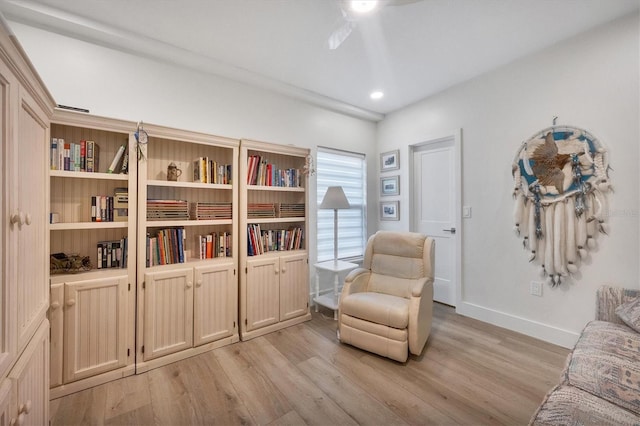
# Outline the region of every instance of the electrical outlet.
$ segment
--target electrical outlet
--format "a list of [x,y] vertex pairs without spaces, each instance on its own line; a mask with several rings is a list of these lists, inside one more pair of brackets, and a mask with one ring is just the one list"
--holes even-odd
[[530,294],[533,295],[541,297],[542,295],[543,282],[535,281],[531,281],[530,284]]

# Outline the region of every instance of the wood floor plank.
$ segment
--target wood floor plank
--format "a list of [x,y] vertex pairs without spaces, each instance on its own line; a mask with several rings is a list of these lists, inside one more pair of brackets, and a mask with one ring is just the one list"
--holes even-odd
[[300,370],[316,384],[323,392],[332,397],[338,405],[361,425],[407,425],[404,421],[386,406],[373,398],[363,389],[359,387],[339,372],[331,365],[319,357],[313,357],[297,365]]
[[526,424],[548,390],[558,382],[569,350],[457,314],[449,307],[435,303],[431,336],[421,357],[411,356],[406,363],[399,363],[339,342],[336,337],[336,323],[330,315],[313,314],[313,320],[245,342],[241,342],[146,372],[50,401],[51,425],[138,425],[261,424],[281,425],[332,424]]
[[[232,380],[238,396],[244,403],[255,422],[259,424],[267,424],[285,416],[293,410],[287,399],[260,368],[256,368],[249,355],[252,345],[240,343],[222,348],[214,352],[215,357],[221,367]],[[255,397],[264,395],[269,397]]]
[[304,422],[310,425],[325,425],[329,424],[344,425],[353,425],[358,424],[328,396],[291,363],[263,337],[243,343],[252,347],[249,355],[256,368],[260,368],[265,374],[280,390],[286,397],[297,413],[303,418]]

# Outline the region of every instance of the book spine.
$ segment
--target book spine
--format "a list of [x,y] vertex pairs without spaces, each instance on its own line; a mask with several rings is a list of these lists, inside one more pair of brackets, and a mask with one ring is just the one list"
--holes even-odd
[[96,222],[97,221],[96,208],[96,196],[91,196],[91,220],[92,222]]
[[86,171],[86,140],[81,140],[80,143],[80,170],[84,172]]
[[50,149],[50,169],[53,170],[57,170],[57,148],[58,142],[57,138],[52,138]]
[[122,144],[118,149],[112,161],[112,162],[107,171],[107,173],[113,173],[116,169],[119,162],[125,150],[126,144]]

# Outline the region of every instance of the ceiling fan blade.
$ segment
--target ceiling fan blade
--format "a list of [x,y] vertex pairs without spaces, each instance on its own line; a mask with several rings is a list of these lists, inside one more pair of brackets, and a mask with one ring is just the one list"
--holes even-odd
[[329,36],[328,41],[329,49],[334,50],[338,48],[349,36],[352,32],[355,27],[355,23],[351,21],[346,21]]

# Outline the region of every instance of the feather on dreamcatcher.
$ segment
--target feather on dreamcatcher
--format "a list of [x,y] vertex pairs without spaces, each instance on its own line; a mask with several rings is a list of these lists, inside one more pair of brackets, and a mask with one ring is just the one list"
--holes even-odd
[[596,239],[599,233],[608,234],[606,194],[613,190],[608,175],[608,154],[599,141],[585,130],[569,126],[553,126],[539,132],[522,144],[516,155],[512,168],[514,183],[514,221],[516,233],[523,238],[523,246],[530,251],[530,260],[541,265],[543,274],[548,277],[552,285],[559,285],[563,278],[578,271],[581,260],[587,256],[588,250],[596,247]]

